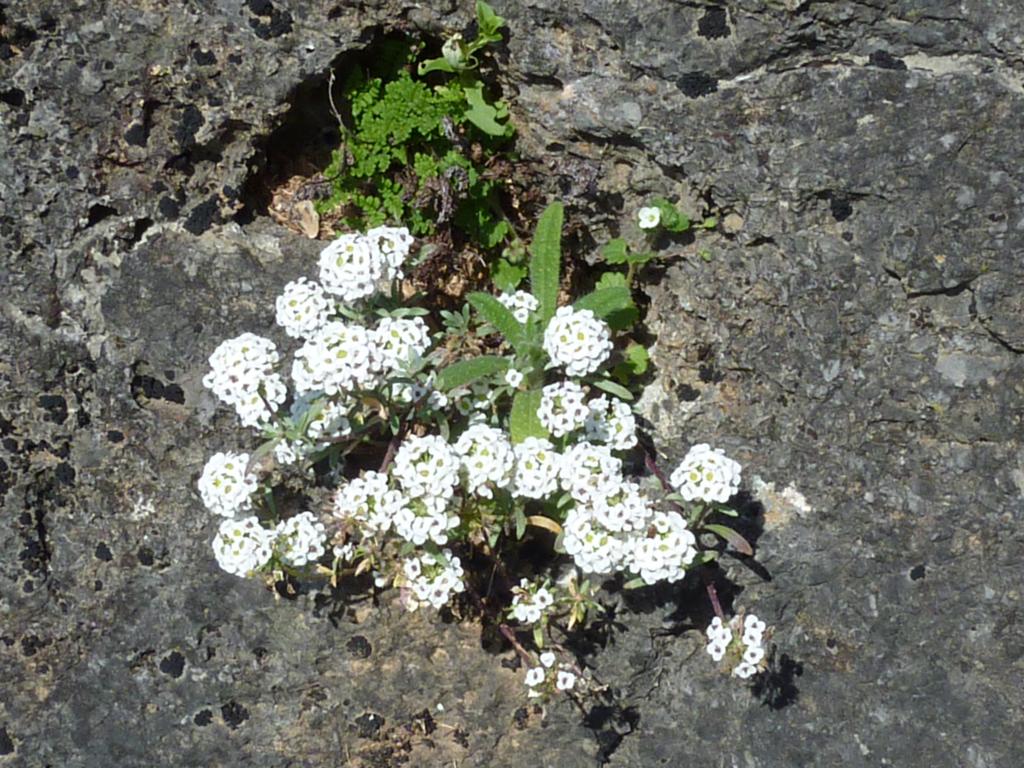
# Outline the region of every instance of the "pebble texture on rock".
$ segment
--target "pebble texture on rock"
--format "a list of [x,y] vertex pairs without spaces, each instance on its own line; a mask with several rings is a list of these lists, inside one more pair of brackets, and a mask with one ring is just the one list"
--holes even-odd
[[502,84],[512,101],[523,154],[548,170],[549,195],[566,198],[597,239],[631,227],[632,212],[651,193],[686,199],[693,214],[715,213],[723,224],[713,236],[669,245],[667,262],[646,271],[657,372],[642,401],[667,464],[696,442],[713,442],[744,463],[747,490],[765,509],[756,565],[733,562],[734,602],[773,623],[783,664],[774,689],[757,696],[718,673],[701,650],[701,586],[689,584],[679,593],[621,597],[608,645],[585,656],[618,704],[581,716],[563,703],[541,718],[525,711],[521,676],[474,626],[309,593],[278,602],[258,584],[219,573],[208,548],[216,524],[200,505],[194,483],[208,452],[238,445],[243,434],[200,384],[208,354],[224,336],[271,329],[271,300],[287,280],[310,271],[318,246],[272,223],[252,200],[252,182],[269,159],[326,139],[322,112],[310,137],[275,130],[322,94],[328,68],[390,30],[437,36],[467,26],[469,3],[312,0],[15,0],[0,3],[0,498],[0,766],[523,766],[906,766],[998,768],[1023,764],[1024,364],[1024,21],[1011,1],[869,3],[494,0],[511,25]]

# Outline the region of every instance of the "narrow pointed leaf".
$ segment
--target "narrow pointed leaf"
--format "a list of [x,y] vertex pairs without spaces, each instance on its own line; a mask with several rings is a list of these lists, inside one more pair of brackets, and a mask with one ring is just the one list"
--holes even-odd
[[739,552],[746,555],[754,555],[753,549],[744,537],[734,530],[723,525],[715,524],[705,524],[704,528],[725,540],[735,549]]
[[556,536],[562,533],[562,526],[552,519],[542,515],[533,515],[526,518],[526,522],[531,526],[543,528],[555,534]]
[[482,318],[506,338],[513,347],[521,345],[524,331],[522,324],[518,322],[510,310],[493,296],[482,292],[475,292],[467,295],[467,300],[477,311]]
[[460,361],[452,364],[441,370],[437,377],[436,385],[439,390],[446,392],[458,387],[467,385],[484,377],[504,372],[508,369],[509,362],[507,358],[496,356],[482,356]]
[[560,245],[564,214],[563,204],[557,202],[552,204],[541,214],[530,248],[531,257],[530,268],[530,275],[532,291],[539,304],[538,314],[544,326],[553,317],[557,304],[561,256]]
[[513,444],[517,444],[529,437],[549,438],[549,434],[540,422],[537,412],[540,405],[542,394],[540,390],[518,391],[514,398],[509,420],[510,437]]

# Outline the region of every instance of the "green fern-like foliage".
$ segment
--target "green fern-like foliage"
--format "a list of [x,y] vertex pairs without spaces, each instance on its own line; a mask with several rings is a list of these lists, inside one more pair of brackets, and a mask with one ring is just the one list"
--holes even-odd
[[412,74],[418,49],[403,42],[388,41],[369,71],[354,70],[343,83],[343,96],[349,108],[341,143],[324,175],[332,181],[332,194],[318,204],[321,214],[342,207],[345,225],[355,229],[388,223],[405,224],[415,235],[424,236],[435,233],[443,188],[457,203],[449,219],[465,236],[487,250],[499,246],[511,230],[498,213],[494,200],[496,182],[483,176],[482,166],[475,163],[449,138],[453,130],[462,135],[459,144],[479,143],[484,161],[508,144],[507,137],[488,135],[471,122],[472,100],[467,98],[466,82],[476,94],[480,82],[469,75],[435,86]]

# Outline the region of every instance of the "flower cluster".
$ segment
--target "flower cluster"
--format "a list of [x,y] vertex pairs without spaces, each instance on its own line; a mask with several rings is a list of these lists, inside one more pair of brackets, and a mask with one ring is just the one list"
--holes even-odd
[[[413,239],[405,228],[379,227],[368,232],[344,234],[321,251],[317,281],[303,277],[287,284],[275,304],[274,318],[294,351],[283,364],[273,341],[248,332],[224,342],[214,351],[204,383],[266,441],[257,451],[214,453],[197,483],[205,507],[224,519],[212,544],[219,565],[231,574],[313,572],[332,550],[335,576],[368,573],[377,587],[395,586],[406,609],[439,608],[472,585],[459,557],[499,559],[532,529],[547,529],[575,566],[566,581],[520,580],[503,615],[530,631],[539,650],[552,626],[573,628],[599,607],[589,574],[628,576],[627,588],[682,580],[688,569],[718,553],[698,554],[698,533],[709,510],[699,503],[685,509],[674,502],[724,503],[738,491],[741,466],[705,444],[695,446],[670,476],[677,495],[665,494],[654,479],[630,477],[631,451],[638,443],[637,420],[622,387],[603,371],[613,350],[610,327],[591,310],[548,306],[523,290],[498,297],[522,327],[477,307],[484,319],[473,324],[469,311],[441,313],[439,319],[406,304],[409,286],[400,282]],[[720,660],[733,648],[739,661],[733,674],[747,678],[762,665],[764,624],[748,616],[740,648],[733,640],[739,626],[711,625],[709,653]],[[335,487],[326,508],[280,517],[274,503],[273,484],[314,477]],[[547,650],[525,676],[531,698],[575,689],[578,673]],[[531,266],[531,278],[554,277],[537,296],[557,295],[558,274]],[[490,606],[500,587],[478,602]],[[492,338],[499,326],[508,338]],[[537,320],[553,313],[545,328]]]
[[319,261],[320,281],[327,292],[340,297],[348,303],[369,297],[376,292],[381,281],[390,281],[402,276],[401,268],[410,250],[413,241],[406,228],[379,227],[364,233],[348,233],[335,240],[321,252]]
[[662,580],[672,582],[682,579],[686,568],[696,557],[696,539],[681,516],[673,511],[657,511],[637,485],[622,479],[620,461],[611,455],[607,447],[583,442],[570,449],[563,461],[562,486],[577,502],[565,520],[563,545],[581,570],[600,574],[627,570],[649,585]]
[[555,690],[565,692],[572,690],[576,686],[577,676],[569,664],[561,663],[556,666],[557,658],[553,652],[547,651],[540,654],[539,660],[540,664],[527,670],[524,682],[528,689],[528,698],[538,698],[551,693]]
[[525,324],[528,320],[531,312],[535,311],[539,305],[537,299],[532,295],[524,291],[516,291],[513,293],[503,293],[498,296],[498,300],[511,311],[517,321]]
[[502,430],[483,424],[475,424],[465,431],[459,438],[454,447],[460,458],[462,470],[465,474],[467,491],[488,498],[492,498],[494,488],[505,488],[512,482],[515,458],[510,440]]
[[257,478],[247,470],[251,456],[245,453],[219,452],[210,457],[198,482],[198,489],[204,504],[211,512],[226,517],[234,517],[237,513],[251,508],[251,498],[258,486]]
[[511,615],[519,623],[525,625],[538,623],[546,610],[554,604],[554,597],[549,589],[545,586],[533,584],[525,578],[520,581],[520,586],[513,589],[514,594],[511,609]]
[[559,308],[547,327],[544,334],[543,346],[553,365],[564,367],[568,376],[584,376],[594,372],[608,359],[612,349],[609,326],[604,322],[596,318],[590,310],[575,310],[571,307],[566,306]]
[[691,448],[681,463],[670,476],[670,482],[685,500],[725,503],[739,490],[741,468],[739,464],[726,456],[721,450],[715,449],[706,444],[699,444]]
[[628,450],[637,444],[635,417],[629,405],[621,400],[610,400],[604,395],[587,402],[588,413],[584,422],[587,439],[594,442],[609,443],[615,450]]
[[403,560],[400,585],[408,588],[408,593],[403,596],[408,611],[415,611],[420,607],[431,606],[437,610],[447,604],[453,594],[464,591],[465,587],[462,578],[464,574],[459,558],[454,556],[449,549],[444,549],[441,558],[426,552]]
[[330,313],[330,302],[324,289],[317,283],[302,277],[297,280],[288,283],[276,302],[276,322],[284,329],[288,336],[295,338],[307,338],[326,323]]
[[705,650],[717,663],[730,654],[736,662],[732,670],[733,675],[742,679],[750,678],[764,667],[765,653],[764,642],[767,628],[766,623],[751,614],[735,617],[726,625],[719,616],[714,618],[706,631],[708,642]]
[[545,386],[542,391],[542,397],[538,412],[540,422],[548,432],[555,437],[563,437],[584,426],[589,412],[584,402],[585,392],[581,385],[571,381],[564,381]]
[[325,526],[315,518],[312,512],[306,511],[278,523],[275,532],[275,547],[284,563],[293,566],[300,567],[316,562],[325,553]]
[[222,342],[208,359],[212,370],[204,377],[203,382],[222,402],[235,408],[241,422],[244,426],[259,427],[268,422],[286,397],[286,387],[282,378],[273,370],[279,359],[276,347],[271,340],[250,333],[245,333],[237,337]]
[[220,525],[219,530],[213,541],[213,550],[219,566],[228,573],[240,576],[245,576],[265,565],[271,558],[275,532],[263,528],[255,515],[239,520],[227,519]]

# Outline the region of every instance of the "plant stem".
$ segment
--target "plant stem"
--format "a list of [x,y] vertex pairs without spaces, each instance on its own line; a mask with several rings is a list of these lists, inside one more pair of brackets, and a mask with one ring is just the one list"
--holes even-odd
[[702,577],[704,578],[706,590],[715,613],[723,623],[726,621],[725,615],[721,606],[714,583],[708,579],[706,573],[702,572]]

